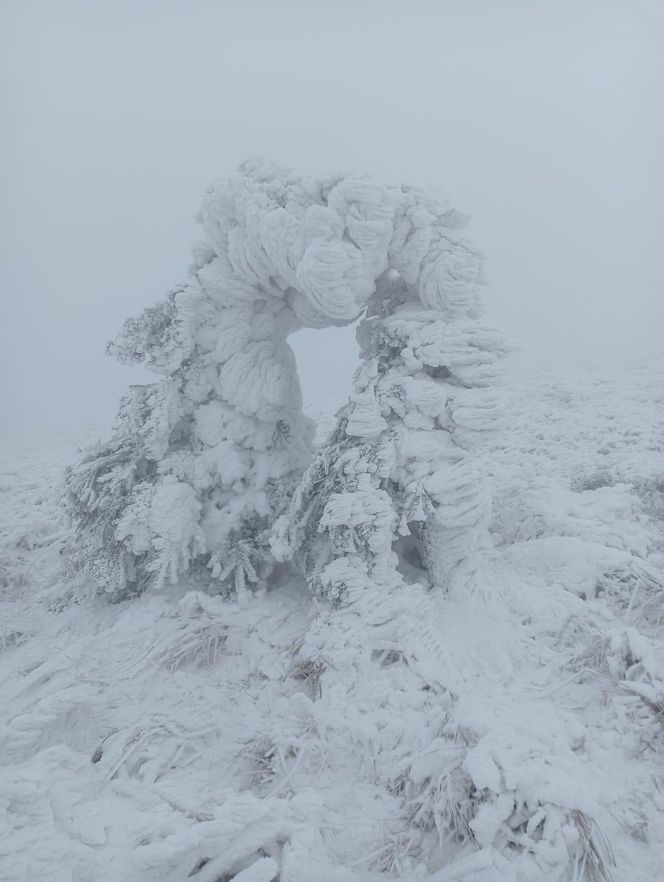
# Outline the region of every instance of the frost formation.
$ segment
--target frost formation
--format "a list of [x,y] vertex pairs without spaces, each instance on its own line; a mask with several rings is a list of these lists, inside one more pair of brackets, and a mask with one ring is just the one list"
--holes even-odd
[[[162,378],[152,385],[134,387],[122,404],[112,439],[89,453],[67,476],[70,505],[78,530],[75,548],[79,566],[92,576],[98,591],[120,598],[188,576],[212,593],[240,592],[265,583],[277,560],[295,560],[303,566],[311,589],[340,605],[370,582],[383,585],[410,573],[447,588],[455,579],[472,580],[487,518],[487,498],[472,459],[477,440],[494,419],[493,367],[504,348],[499,336],[480,322],[481,258],[459,232],[465,221],[436,191],[384,184],[352,173],[311,180],[265,162],[250,162],[206,192],[199,219],[206,237],[195,249],[189,280],[132,320],[108,349],[123,363],[141,363]],[[298,328],[350,324],[364,313],[357,333],[363,359],[349,404],[343,408],[331,438],[314,457],[312,424],[303,414],[295,360],[286,338]]]

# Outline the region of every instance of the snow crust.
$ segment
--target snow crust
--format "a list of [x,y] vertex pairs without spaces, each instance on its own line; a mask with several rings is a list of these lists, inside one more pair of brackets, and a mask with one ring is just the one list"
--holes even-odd
[[[62,570],[60,550],[71,536],[58,504],[62,468],[72,454],[25,454],[3,463],[0,477],[0,878],[9,882],[43,878],[59,882],[216,882],[220,879],[242,882],[370,882],[391,877],[432,882],[578,882],[584,880],[654,882],[664,876],[664,425],[662,365],[648,364],[571,376],[508,376],[504,425],[472,462],[493,502],[486,514],[487,540],[477,548],[479,579],[440,593],[414,564],[396,589],[387,578],[380,593],[366,590],[365,576],[346,553],[330,562],[349,589],[342,605],[309,593],[303,579],[277,568],[266,591],[241,592],[232,600],[209,596],[185,580],[118,605],[75,594]],[[325,527],[355,522],[363,512],[341,491],[324,514]],[[191,505],[175,479],[157,507],[165,513]],[[175,525],[164,514],[163,537],[170,542]],[[371,427],[372,411],[360,408],[355,418]],[[213,418],[203,429],[215,443]],[[311,282],[323,303],[325,285]],[[458,502],[450,521],[464,514]]]

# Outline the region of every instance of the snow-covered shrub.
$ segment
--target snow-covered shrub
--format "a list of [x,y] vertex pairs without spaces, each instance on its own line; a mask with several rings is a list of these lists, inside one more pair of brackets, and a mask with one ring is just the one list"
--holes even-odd
[[[510,734],[495,731],[481,737],[466,728],[448,726],[424,753],[415,756],[392,786],[403,799],[407,822],[435,840],[440,851],[464,854],[464,846],[471,844],[481,854],[498,856],[504,879],[540,879],[547,882],[611,882],[611,867],[615,862],[610,846],[589,813],[578,807],[577,801],[592,803],[585,794],[580,793],[573,774],[576,756],[558,738],[548,741],[530,731],[525,739],[518,725]],[[453,861],[448,870],[450,879],[455,878]]]
[[[415,535],[434,583],[444,585],[462,566],[470,569],[486,517],[486,498],[471,459],[474,444],[492,422],[495,404],[491,390],[493,366],[503,347],[499,336],[479,322],[482,267],[478,254],[457,232],[465,220],[434,191],[390,186],[353,174],[306,180],[271,164],[252,161],[208,191],[199,217],[206,239],[196,247],[189,280],[127,324],[108,350],[123,363],[140,363],[162,377],[156,384],[135,387],[122,404],[112,440],[92,451],[67,474],[69,504],[78,530],[72,549],[99,590],[119,598],[173,582],[186,573],[206,590],[235,592],[264,583],[275,558],[301,557],[313,588],[340,597],[338,576],[325,571],[337,558],[350,556],[353,568],[379,581],[395,568],[391,547],[401,535]],[[364,362],[355,380],[355,393],[322,457],[314,463],[270,546],[270,528],[287,507],[311,457],[313,429],[303,415],[295,361],[286,337],[299,328],[349,324],[366,310],[358,335]]]
[[[456,843],[463,844],[476,841],[470,824],[484,798],[468,775],[463,770],[462,764],[469,748],[477,742],[476,733],[458,726],[454,733],[434,740],[423,754],[412,762],[391,784],[391,790],[404,800],[408,824],[426,833],[433,833],[440,844],[449,838]],[[441,765],[441,755],[445,761]]]
[[586,474],[581,474],[571,482],[571,489],[575,492],[583,492],[596,490],[602,487],[611,486],[615,483],[615,479],[609,470],[605,469],[598,469]]

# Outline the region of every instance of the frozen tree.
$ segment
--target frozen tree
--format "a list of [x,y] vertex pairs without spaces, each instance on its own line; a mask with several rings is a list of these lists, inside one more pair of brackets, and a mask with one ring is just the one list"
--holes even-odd
[[[480,325],[481,260],[457,231],[464,221],[436,192],[387,185],[353,174],[306,180],[271,164],[251,162],[207,192],[199,217],[206,240],[195,247],[191,277],[160,304],[127,321],[122,335],[108,348],[122,363],[139,362],[162,377],[156,384],[134,388],[122,404],[112,440],[91,452],[67,474],[70,505],[77,527],[75,554],[100,591],[121,597],[188,576],[212,591],[242,591],[265,582],[276,558],[302,560],[313,590],[340,600],[348,584],[365,575],[377,583],[393,577],[398,557],[405,563],[420,558],[435,583],[445,584],[460,570],[471,571],[486,508],[480,478],[472,469],[472,439],[489,425],[492,416],[491,369],[502,347],[498,336]],[[304,417],[294,357],[286,337],[299,328],[349,324],[366,311],[358,333],[364,361],[355,380],[355,393],[332,438],[312,463],[312,427]]]
[[388,255],[388,268],[378,279],[357,334],[363,362],[356,375],[353,400],[340,412],[336,429],[308,469],[286,515],[278,522],[273,547],[278,556],[300,560],[313,590],[339,604],[361,573],[380,583],[394,578],[398,569],[426,572],[433,583],[447,588],[453,579],[472,580],[484,536],[489,499],[472,459],[478,442],[494,424],[497,401],[494,385],[496,359],[505,352],[501,336],[481,324],[477,292],[482,273],[479,255],[454,232],[464,223],[458,213],[447,209],[439,196],[401,188]]

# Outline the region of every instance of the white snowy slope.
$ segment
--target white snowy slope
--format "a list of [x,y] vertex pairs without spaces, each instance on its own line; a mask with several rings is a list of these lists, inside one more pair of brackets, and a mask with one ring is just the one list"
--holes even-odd
[[291,576],[277,572],[270,591],[226,601],[191,591],[184,585],[121,603],[70,596],[58,552],[68,533],[58,508],[59,486],[69,450],[34,452],[3,460],[0,472],[0,880],[65,882],[365,882],[392,877],[431,882],[657,882],[664,871],[664,366],[652,363],[569,375],[508,375],[505,419],[479,464],[493,496],[492,546],[484,551],[481,586],[472,593],[432,591],[413,574],[400,593],[387,593],[380,605],[331,609]]

